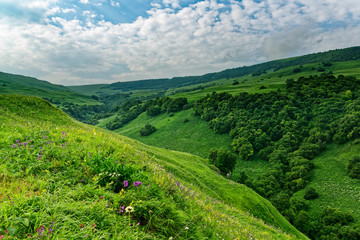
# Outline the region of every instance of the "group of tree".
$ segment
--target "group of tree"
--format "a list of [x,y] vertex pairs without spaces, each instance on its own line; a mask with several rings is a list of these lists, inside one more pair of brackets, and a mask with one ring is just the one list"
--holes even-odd
[[185,98],[156,97],[155,99],[145,100],[147,101],[135,100],[127,101],[121,105],[116,107],[117,112],[116,113],[117,117],[111,121],[107,123],[106,127],[110,130],[114,130],[120,128],[126,124],[134,119],[141,114],[145,112],[149,116],[153,117],[159,114],[164,113],[172,113],[177,112],[186,108],[187,108],[187,99]]
[[[328,74],[322,74],[318,76],[302,77],[297,80],[288,79],[286,91],[280,91],[258,94],[242,93],[236,96],[225,93],[212,93],[194,103],[194,113],[208,122],[211,129],[220,134],[229,134],[233,138],[232,147],[241,159],[248,160],[257,155],[270,163],[271,170],[259,178],[248,176],[244,173],[240,174],[236,180],[246,184],[271,201],[288,220],[300,229],[316,238],[320,238],[312,229],[321,226],[321,224],[310,224],[311,219],[308,215],[305,207],[299,207],[308,200],[304,199],[300,200],[293,197],[294,193],[306,186],[311,177],[311,172],[314,167],[312,160],[329,143],[333,141],[343,143],[351,139],[360,137],[360,81],[354,77],[335,76]],[[355,176],[359,171],[359,163],[356,159],[349,163],[348,172]],[[316,193],[310,191],[305,197],[309,200],[316,198]],[[210,158],[213,164],[221,166],[215,158]],[[332,234],[330,229],[338,228],[328,228],[327,232],[322,235],[327,236]]]

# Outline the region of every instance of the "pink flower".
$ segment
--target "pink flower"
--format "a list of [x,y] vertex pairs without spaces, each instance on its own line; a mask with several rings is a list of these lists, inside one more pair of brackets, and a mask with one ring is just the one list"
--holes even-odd
[[103,197],[105,196],[101,196],[101,199],[105,198]]

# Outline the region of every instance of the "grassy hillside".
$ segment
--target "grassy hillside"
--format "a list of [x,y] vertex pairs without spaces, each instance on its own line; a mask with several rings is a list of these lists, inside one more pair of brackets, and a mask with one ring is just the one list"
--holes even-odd
[[[207,123],[201,119],[192,115],[193,109],[182,111],[174,114],[170,118],[169,114],[162,114],[155,117],[149,117],[144,113],[134,120],[117,131],[114,131],[118,133],[140,141],[146,144],[169,149],[187,152],[204,157],[208,157],[210,148],[221,146],[225,146],[229,148],[231,144],[231,138],[227,135],[220,135],[216,134],[209,128]],[[157,128],[157,131],[149,136],[140,136],[139,130],[144,127],[145,123],[149,123]]]
[[[332,72],[336,76],[340,75],[349,76],[353,76],[360,77],[360,60],[355,61],[339,62],[332,62],[331,66],[324,67],[322,63],[311,63],[299,65],[296,65],[284,68],[277,71],[272,70],[258,76],[252,76],[251,74],[241,77],[226,79],[222,79],[212,82],[212,86],[206,87],[202,89],[191,91],[186,91],[185,89],[190,89],[199,85],[195,85],[191,87],[186,87],[175,89],[169,89],[166,93],[166,95],[172,95],[175,97],[185,97],[192,102],[213,92],[227,92],[234,95],[244,92],[253,93],[263,93],[271,91],[275,91],[278,89],[284,89],[286,80],[291,78],[295,80],[301,77],[307,77],[311,75],[319,75],[322,73],[317,70],[322,67],[326,72]],[[185,91],[173,95],[173,91],[180,91],[185,90]],[[234,81],[240,82],[238,85],[233,85]],[[294,69],[300,69],[300,72],[294,72]]]
[[18,94],[32,96],[36,96],[48,99],[54,103],[58,104],[66,102],[70,102],[76,104],[99,104],[99,102],[95,100],[88,96],[83,95],[79,93],[75,92],[64,86],[52,84],[46,81],[39,80],[35,78],[5,73],[0,72],[0,94]]
[[[259,79],[264,78],[264,74],[273,72],[278,75],[282,74],[283,70],[307,64],[317,65],[326,62],[335,62],[339,63],[351,61],[356,61],[360,60],[360,47],[353,47],[349,48],[333,50],[325,52],[315,53],[297,57],[277,60],[249,66],[245,66],[237,68],[229,69],[220,72],[210,73],[200,76],[175,77],[171,79],[156,79],[113,83],[108,85],[96,84],[95,85],[79,86],[69,87],[83,94],[89,95],[94,94],[100,95],[105,94],[111,94],[129,92],[134,92],[142,93],[139,95],[144,95],[143,93],[150,91],[154,94],[158,94],[165,91],[170,92],[180,89],[192,87],[198,85],[207,85],[214,82],[218,83],[228,79],[249,79],[249,77],[259,77]],[[283,82],[287,79],[285,79],[280,82]]]
[[318,218],[323,210],[327,207],[337,208],[344,212],[350,212],[357,222],[360,223],[360,210],[359,206],[360,196],[360,180],[350,178],[346,171],[347,166],[349,161],[352,157],[360,155],[360,145],[358,140],[342,145],[331,145],[321,154],[313,160],[315,167],[311,183],[303,190],[298,193],[300,195],[304,194],[307,189],[311,188],[315,188],[319,195],[319,198],[309,201],[309,207],[310,205],[309,213]]
[[66,239],[167,239],[171,237],[179,239],[293,239],[307,239],[283,218],[270,203],[246,187],[228,180],[210,170],[205,160],[193,155],[148,146],[122,136],[85,125],[75,121],[42,99],[9,95],[0,95],[0,235],[10,238],[19,237]]

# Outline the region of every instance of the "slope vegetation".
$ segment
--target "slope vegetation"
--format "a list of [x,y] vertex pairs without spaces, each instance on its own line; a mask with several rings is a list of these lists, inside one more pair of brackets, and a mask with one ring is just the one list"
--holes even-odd
[[182,239],[307,239],[287,222],[270,203],[245,186],[225,179],[210,170],[204,159],[188,154],[150,147],[133,140],[79,123],[69,117],[42,99],[10,95],[0,95],[0,236],[12,238],[97,239]]
[[52,84],[46,81],[39,80],[35,78],[12,74],[0,72],[0,93],[11,94],[18,94],[32,96],[36,96],[44,98],[49,100],[54,103],[59,104],[66,102],[71,102],[77,104],[98,104],[100,103],[88,96],[83,95],[76,92],[64,86]]

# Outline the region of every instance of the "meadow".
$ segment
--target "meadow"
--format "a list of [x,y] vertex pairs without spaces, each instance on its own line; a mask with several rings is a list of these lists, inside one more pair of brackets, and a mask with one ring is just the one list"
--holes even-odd
[[288,223],[269,202],[245,186],[230,181],[210,170],[207,161],[194,155],[152,147],[107,131],[77,122],[47,102],[39,98],[10,95],[0,95],[0,102],[0,237],[6,239],[24,238],[37,239],[218,239],[307,239]]

